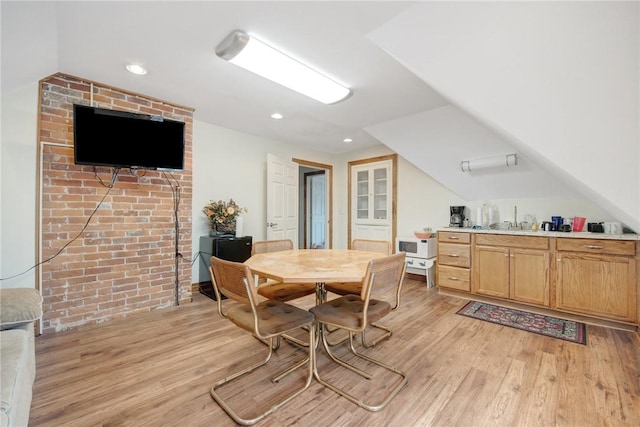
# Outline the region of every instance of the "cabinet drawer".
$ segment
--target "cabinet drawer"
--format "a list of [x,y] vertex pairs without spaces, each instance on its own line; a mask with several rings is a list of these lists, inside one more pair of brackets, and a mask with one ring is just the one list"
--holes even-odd
[[458,232],[450,232],[446,231],[446,232],[439,231],[437,234],[438,242],[466,243],[470,243],[470,233]]
[[468,269],[438,265],[438,286],[470,292],[470,270]]
[[438,260],[439,264],[444,265],[460,267],[470,267],[470,246],[468,245],[442,243],[438,245]]
[[549,238],[545,237],[521,236],[513,236],[497,234],[480,234],[480,233],[475,236],[475,243],[479,245],[487,245],[507,247],[515,247],[533,249],[549,249]]
[[559,238],[557,241],[557,251],[570,251],[602,254],[623,255],[627,255],[631,256],[635,255],[635,241],[618,240],[596,239],[570,238]]

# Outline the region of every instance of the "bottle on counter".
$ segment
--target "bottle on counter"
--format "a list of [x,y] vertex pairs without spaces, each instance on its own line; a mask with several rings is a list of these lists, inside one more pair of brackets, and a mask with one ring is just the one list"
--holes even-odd
[[484,229],[488,229],[490,225],[489,216],[489,212],[490,208],[488,204],[484,203],[482,207],[482,226]]

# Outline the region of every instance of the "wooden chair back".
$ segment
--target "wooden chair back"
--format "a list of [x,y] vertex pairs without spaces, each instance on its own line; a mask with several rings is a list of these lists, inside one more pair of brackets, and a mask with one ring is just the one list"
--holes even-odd
[[391,255],[392,251],[391,245],[388,241],[380,240],[354,239],[351,244],[351,249],[355,250],[373,252],[381,253],[387,256]]
[[288,239],[281,239],[279,240],[275,240],[257,241],[253,243],[251,255],[263,253],[274,252],[280,251],[289,250],[293,249],[293,244],[292,240]]
[[399,253],[382,258],[373,259],[369,263],[363,282],[361,293],[361,299],[364,301],[366,306],[372,294],[378,294],[393,290],[396,294],[397,305],[399,305],[399,298],[406,268],[405,255],[404,251]]
[[212,255],[210,262],[211,262],[211,269],[217,290],[226,297],[242,304],[247,304],[255,307],[258,302],[258,298],[251,271],[248,266],[241,263],[223,260]]

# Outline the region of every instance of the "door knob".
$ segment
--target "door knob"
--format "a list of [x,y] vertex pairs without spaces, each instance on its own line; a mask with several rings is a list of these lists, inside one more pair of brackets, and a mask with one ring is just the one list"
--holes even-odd
[[278,223],[274,223],[268,222],[267,225],[267,227],[272,227],[272,228],[278,225],[276,224]]

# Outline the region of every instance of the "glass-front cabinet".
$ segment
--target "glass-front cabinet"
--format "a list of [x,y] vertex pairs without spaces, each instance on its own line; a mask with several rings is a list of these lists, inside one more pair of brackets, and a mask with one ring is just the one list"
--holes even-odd
[[373,238],[391,240],[392,200],[392,161],[387,159],[382,161],[359,164],[351,167],[351,238]]

